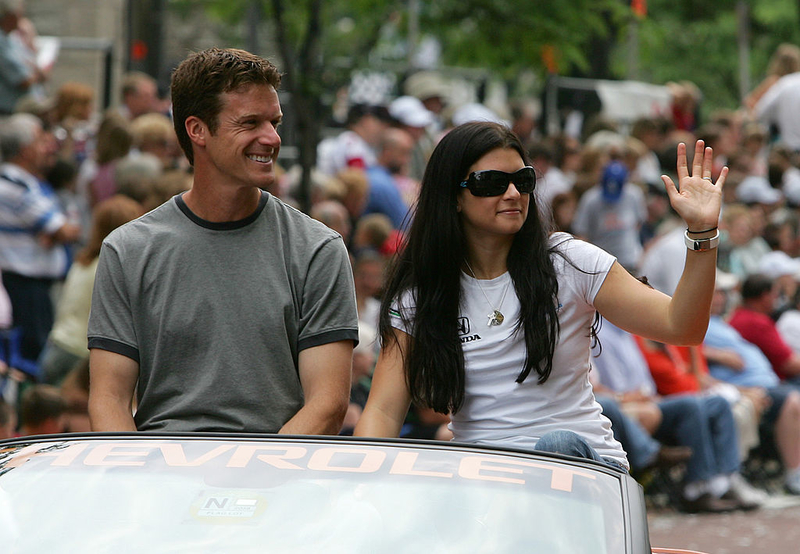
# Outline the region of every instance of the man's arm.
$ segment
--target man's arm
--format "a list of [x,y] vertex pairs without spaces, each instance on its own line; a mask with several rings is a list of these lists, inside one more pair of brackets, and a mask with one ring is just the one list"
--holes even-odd
[[139,364],[131,358],[110,351],[93,348],[90,352],[90,381],[89,408],[91,431],[136,431],[132,410],[132,405],[135,387],[139,372]]
[[344,417],[348,407],[351,381],[353,342],[348,340],[320,345],[302,350],[299,354],[299,375],[305,399],[304,406],[279,430],[283,434],[307,434],[311,435],[338,434],[341,429]]
[[780,370],[784,375],[791,378],[800,375],[800,354],[792,353],[790,357],[781,365]]

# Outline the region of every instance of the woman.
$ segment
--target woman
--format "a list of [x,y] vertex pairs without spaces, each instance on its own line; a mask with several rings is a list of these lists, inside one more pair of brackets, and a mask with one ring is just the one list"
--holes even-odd
[[591,329],[597,312],[621,328],[659,341],[680,344],[699,344],[706,330],[714,285],[716,237],[724,170],[716,187],[710,181],[712,153],[698,141],[690,177],[684,144],[678,147],[679,193],[670,177],[663,177],[674,208],[686,221],[692,242],[705,250],[689,252],[683,279],[672,299],[640,283],[603,250],[559,232],[549,237],[531,200],[536,178],[518,138],[504,126],[482,122],[462,125],[447,133],[432,154],[423,180],[417,210],[405,245],[392,270],[381,311],[382,350],[375,370],[369,399],[354,434],[366,436],[397,436],[411,401],[451,415],[454,440],[548,450],[596,459],[627,468],[627,460],[593,396],[589,382]]

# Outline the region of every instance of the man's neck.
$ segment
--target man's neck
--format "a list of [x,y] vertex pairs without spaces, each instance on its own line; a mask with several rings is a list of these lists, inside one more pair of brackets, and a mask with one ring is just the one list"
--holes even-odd
[[215,189],[205,189],[201,187],[194,187],[183,195],[183,199],[189,209],[197,216],[207,221],[214,222],[226,222],[242,220],[254,213],[257,209],[261,198],[261,190],[256,188],[240,188],[229,192]]

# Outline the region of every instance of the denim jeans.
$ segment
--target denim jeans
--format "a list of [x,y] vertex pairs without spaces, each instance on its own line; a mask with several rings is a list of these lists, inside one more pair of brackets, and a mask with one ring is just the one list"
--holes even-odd
[[620,442],[627,455],[632,470],[640,470],[645,468],[655,460],[661,447],[660,443],[649,435],[647,431],[640,425],[638,421],[624,414],[620,408],[618,402],[611,397],[597,394],[596,399],[602,408],[603,414],[611,421],[613,434],[616,440]]
[[627,471],[623,466],[613,460],[601,457],[584,439],[574,432],[560,430],[547,433],[539,439],[534,448],[535,451],[550,452],[584,458],[598,461],[615,468]]
[[727,401],[723,397],[688,394],[663,398],[658,403],[663,415],[662,422],[653,437],[665,443],[689,446],[692,450],[692,456],[687,464],[686,483],[709,479],[713,476],[738,472],[740,464],[738,448],[738,440],[733,414]]

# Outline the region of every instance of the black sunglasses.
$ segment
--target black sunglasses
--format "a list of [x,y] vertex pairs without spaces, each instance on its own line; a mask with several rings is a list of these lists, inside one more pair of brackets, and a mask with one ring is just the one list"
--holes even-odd
[[530,166],[526,166],[513,173],[509,173],[497,170],[489,170],[477,171],[470,174],[467,179],[461,182],[459,186],[463,188],[467,188],[473,196],[482,197],[488,197],[501,195],[505,193],[510,183],[513,183],[518,191],[523,194],[529,194],[533,192],[536,184],[536,176],[534,168]]

